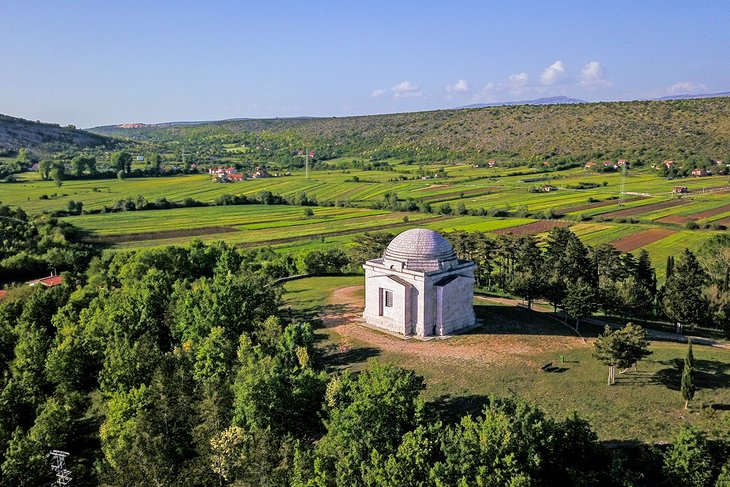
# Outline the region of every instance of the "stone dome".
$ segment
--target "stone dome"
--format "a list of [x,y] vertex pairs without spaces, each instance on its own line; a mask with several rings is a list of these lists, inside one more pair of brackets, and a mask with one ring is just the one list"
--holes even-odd
[[442,269],[448,269],[457,264],[458,260],[451,244],[437,232],[427,229],[418,228],[405,231],[394,238],[385,250],[383,257],[383,264],[390,266],[395,265],[407,269],[424,272],[436,271]]

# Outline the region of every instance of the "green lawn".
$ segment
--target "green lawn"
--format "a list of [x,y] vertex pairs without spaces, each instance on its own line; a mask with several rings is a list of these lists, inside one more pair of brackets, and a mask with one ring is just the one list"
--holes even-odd
[[[593,360],[591,343],[565,346],[576,341],[561,324],[535,313],[479,300],[475,308],[486,324],[482,330],[444,341],[414,343],[382,334],[385,340],[392,340],[396,346],[388,349],[338,333],[335,329],[317,329],[318,346],[328,367],[362,369],[372,360],[390,362],[413,370],[425,377],[428,385],[423,397],[428,401],[427,410],[437,411],[451,418],[467,412],[477,412],[487,394],[525,399],[538,405],[552,417],[562,417],[574,411],[589,421],[601,440],[622,440],[665,441],[672,438],[681,424],[692,423],[714,435],[715,428],[730,421],[730,351],[702,346],[694,346],[698,374],[696,379],[699,389],[689,411],[684,410],[679,388],[681,362],[687,346],[681,344],[655,341],[651,346],[652,355],[640,363],[638,372],[631,371],[617,375],[617,385],[606,385],[607,368]],[[302,317],[310,317],[320,312],[327,304],[328,296],[334,289],[362,284],[363,276],[302,279],[285,284],[287,303]],[[424,356],[424,350],[445,345],[502,354],[503,360],[497,363],[484,362],[473,358],[455,359]],[[557,368],[552,372],[542,372],[538,366],[551,361]],[[512,346],[514,351],[494,348],[499,344]],[[566,363],[560,363],[559,355],[565,355]],[[342,345],[347,345],[347,351],[342,353]],[[598,330],[585,330],[594,335]]]

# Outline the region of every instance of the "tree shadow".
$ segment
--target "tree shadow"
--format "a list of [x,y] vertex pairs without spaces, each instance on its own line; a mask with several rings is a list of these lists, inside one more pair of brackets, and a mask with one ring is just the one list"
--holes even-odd
[[543,372],[552,373],[563,373],[569,370],[569,368],[563,367],[551,366],[541,370],[545,371]]
[[327,372],[330,372],[349,367],[356,364],[363,363],[371,358],[379,356],[381,352],[379,349],[372,347],[358,347],[342,344],[332,344],[321,351],[321,364]]
[[615,382],[614,386],[648,385],[664,384],[656,375],[656,373],[639,371],[637,372],[632,370],[625,375],[617,373],[615,377]]
[[[552,317],[552,315],[515,306],[499,304],[474,304],[474,310],[477,320],[484,325],[464,334],[511,334],[553,336],[578,337],[578,335],[574,330],[574,320],[568,318],[568,324],[563,323],[561,319]],[[581,323],[581,334],[583,327]]]
[[710,404],[709,407],[716,411],[730,411],[730,404],[720,404],[716,403],[714,404]]
[[446,424],[455,424],[459,422],[462,417],[467,415],[476,416],[480,415],[482,411],[489,401],[489,397],[484,395],[475,395],[453,396],[449,394],[445,394],[434,399],[426,403],[426,409],[429,416],[442,421]]
[[[725,388],[730,382],[730,364],[717,361],[709,360],[695,359],[694,376],[694,380],[695,384],[698,389],[716,389]],[[676,358],[671,360],[657,362],[668,366],[656,372],[655,375],[657,381],[669,389],[678,391],[681,387],[681,376],[683,371],[684,363],[683,359]]]

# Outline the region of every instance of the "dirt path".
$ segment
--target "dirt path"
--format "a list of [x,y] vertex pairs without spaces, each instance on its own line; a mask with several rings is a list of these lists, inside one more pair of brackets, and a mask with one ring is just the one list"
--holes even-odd
[[[463,335],[444,340],[440,339],[425,341],[401,338],[363,326],[361,316],[363,308],[362,285],[336,289],[330,296],[327,309],[320,317],[325,327],[332,329],[342,337],[344,347],[355,341],[365,342],[384,351],[404,354],[423,360],[464,360],[489,364],[508,363],[526,363],[532,366],[541,366],[534,357],[539,354],[552,351],[560,353],[570,349],[587,346],[580,338],[571,336],[526,334],[507,331],[502,333],[506,324],[501,323],[490,332],[490,323],[485,323],[484,327]],[[516,327],[520,324],[511,324]]]

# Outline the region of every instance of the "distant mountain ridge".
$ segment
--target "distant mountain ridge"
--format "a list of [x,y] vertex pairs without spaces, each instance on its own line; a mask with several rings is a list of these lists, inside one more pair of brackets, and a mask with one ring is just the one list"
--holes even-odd
[[574,98],[570,98],[566,96],[556,96],[552,97],[547,97],[529,100],[492,102],[488,103],[480,103],[457,107],[459,109],[479,108],[501,106],[530,105],[541,105],[566,104],[589,103],[583,100]]
[[121,142],[107,136],[77,129],[71,126],[63,127],[59,125],[28,120],[11,116],[0,114],[0,150],[16,150],[20,148],[25,148],[39,152],[49,152],[71,148],[78,149],[101,146],[116,147]]
[[655,98],[655,100],[671,100],[694,99],[709,98],[726,97],[730,97],[730,92],[719,92],[721,93],[705,94],[683,94],[664,96],[666,97]]

